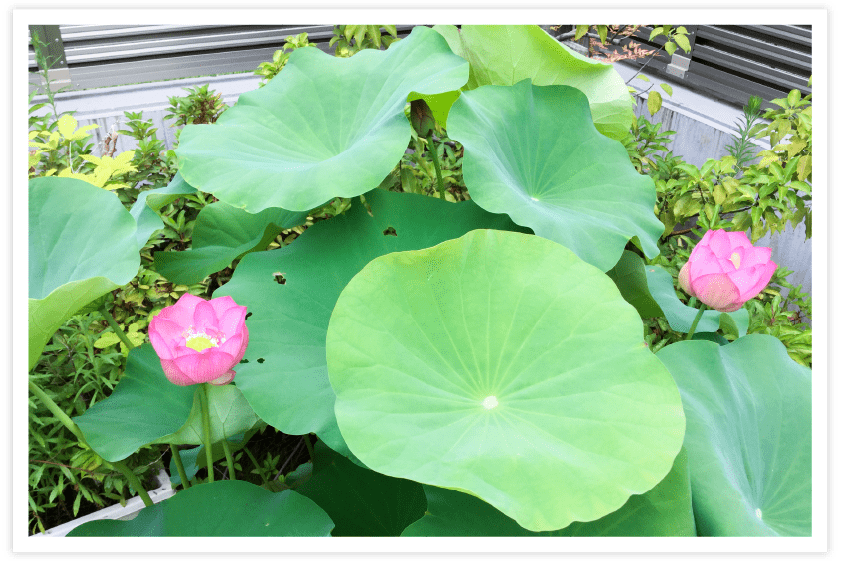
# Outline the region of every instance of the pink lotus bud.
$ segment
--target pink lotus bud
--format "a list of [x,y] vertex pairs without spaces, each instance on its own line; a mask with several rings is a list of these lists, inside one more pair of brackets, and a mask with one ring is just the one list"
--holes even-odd
[[166,377],[173,383],[182,386],[206,382],[216,385],[223,385],[233,381],[235,374],[233,367],[242,360],[248,343],[249,336],[245,321],[247,307],[237,305],[229,295],[207,301],[185,292],[173,306],[165,307],[149,324],[149,339],[159,357]]
[[732,312],[738,310],[748,300],[760,293],[766,286],[777,267],[776,263],[770,260],[771,249],[764,247],[753,247],[744,232],[728,232],[724,230],[708,230],[692,252],[688,261],[679,273],[679,285],[691,296],[696,296],[701,302],[714,309],[723,312]]

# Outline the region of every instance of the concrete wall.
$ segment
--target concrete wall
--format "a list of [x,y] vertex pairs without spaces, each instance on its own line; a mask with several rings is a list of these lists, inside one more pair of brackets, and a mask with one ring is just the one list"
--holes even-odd
[[[237,74],[224,76],[186,79],[165,82],[70,92],[57,95],[59,111],[77,110],[75,116],[81,125],[96,124],[100,127],[91,131],[92,141],[98,145],[94,152],[99,156],[103,137],[110,131],[125,127],[124,111],[143,111],[143,118],[152,120],[157,128],[157,136],[166,143],[167,148],[172,148],[175,138],[172,120],[163,121],[171,96],[186,96],[184,88],[210,84],[211,89],[222,94],[223,100],[231,107],[241,94],[258,88],[260,78],[252,74]],[[653,84],[668,83],[674,89],[671,97],[665,95],[662,109],[653,117],[649,115],[643,99],[636,107],[637,115],[644,115],[653,122],[663,122],[662,130],[672,130],[677,132],[669,148],[686,161],[699,167],[709,158],[718,158],[727,154],[724,148],[736,131],[737,120],[743,115],[741,109],[717,102],[683,87],[679,82],[654,78],[648,83],[637,78],[630,84],[641,92]],[[794,285],[802,284],[811,293],[811,265],[812,261],[811,240],[805,239],[805,228],[802,224],[792,231],[790,224],[784,233],[764,236],[757,245],[772,247],[773,258],[778,264],[794,271],[788,279]],[[136,141],[121,134],[117,143],[117,153],[136,148]],[[627,82],[634,74],[636,70],[620,63],[614,66]]]

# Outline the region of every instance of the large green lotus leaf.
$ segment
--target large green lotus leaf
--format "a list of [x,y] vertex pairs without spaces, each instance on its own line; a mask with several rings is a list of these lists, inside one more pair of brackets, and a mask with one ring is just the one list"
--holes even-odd
[[[663,268],[657,265],[649,265],[644,268],[647,284],[651,297],[657,302],[670,326],[673,330],[688,333],[694,320],[698,313],[698,309],[687,306],[677,297],[671,274]],[[734,312],[727,313],[714,310],[705,310],[696,328],[696,333],[707,332],[715,332],[720,328],[737,337],[743,337],[747,332],[750,319],[748,309],[742,308]]]
[[537,25],[464,25],[460,30],[451,25],[440,25],[433,28],[445,38],[453,52],[470,62],[470,75],[467,84],[462,89],[466,91],[486,85],[510,86],[529,78],[536,86],[565,85],[574,87],[586,94],[595,127],[600,133],[617,140],[625,137],[634,119],[633,100],[623,79],[611,64],[602,63],[575,53],[553,38]]
[[685,446],[689,457],[694,510],[699,536],[811,536],[812,485],[811,464],[811,370],[793,361],[780,341],[770,335],[750,334],[723,347],[708,341],[686,341],[667,346],[655,355],[670,369],[679,387],[687,419]]
[[683,448],[676,458],[672,469],[666,477],[651,490],[643,494],[631,496],[622,508],[600,519],[590,522],[575,522],[563,529],[549,532],[530,532],[485,502],[471,495],[452,490],[423,485],[428,504],[424,517],[406,528],[402,536],[619,536],[651,537],[660,536],[696,536],[691,497],[689,472],[686,452]]
[[375,259],[350,281],[336,303],[327,332],[327,360],[330,382],[337,396],[335,410],[339,428],[351,451],[368,467],[384,474],[473,493],[532,531],[558,530],[575,521],[592,521],[618,509],[633,495],[649,491],[667,475],[682,444],[685,422],[677,389],[667,370],[643,344],[641,319],[608,277],[560,245],[536,236],[493,230],[478,230],[425,250],[393,253]]
[[134,519],[126,521],[116,520],[97,520],[83,524],[68,533],[68,537],[226,537],[309,536],[318,537],[329,536],[334,525],[327,514],[311,500],[291,490],[274,493],[248,482],[236,480],[225,480],[207,484],[194,485],[157,504],[142,509]]
[[628,241],[637,235],[646,255],[653,257],[659,253],[657,241],[664,228],[653,212],[656,194],[652,178],[637,173],[621,143],[599,134],[593,126],[586,98],[579,90],[566,86],[537,87],[525,80],[511,86],[486,86],[462,94],[450,111],[447,134],[464,145],[463,177],[472,199],[488,211],[509,214],[514,222],[532,228],[536,234],[566,246],[587,262],[606,272],[617,263]]
[[152,234],[156,231],[163,228],[164,224],[157,212],[161,208],[185,194],[190,194],[196,191],[193,187],[186,183],[180,175],[180,173],[176,173],[171,182],[165,187],[143,191],[138,196],[130,211],[137,223],[137,241],[139,248],[145,246]]
[[410,92],[432,94],[453,91],[464,85],[468,77],[468,64],[450,51],[444,39],[431,29],[420,26],[414,28],[408,37],[391,45],[387,51],[366,49],[349,58],[336,58],[316,49],[299,49],[292,52],[281,74],[264,87],[241,95],[236,106],[227,110],[214,125],[189,125],[182,131],[177,151],[181,175],[192,185],[235,207],[257,212],[271,206],[305,212],[338,196],[350,197],[362,194],[379,185],[401,158],[411,138],[411,127],[403,111]]
[[[215,386],[208,383],[207,392],[211,439],[212,443],[219,442],[237,434],[251,429],[260,419],[251,408],[239,389],[234,385]],[[181,444],[203,444],[203,426],[200,397],[196,391],[190,414],[185,423],[176,433],[159,438],[156,442],[160,443]]]
[[29,368],[34,367],[46,343],[63,323],[90,302],[127,283],[137,274],[140,264],[139,248],[136,239],[137,223],[114,194],[78,179],[51,177],[31,179],[29,188]]
[[329,515],[336,525],[332,536],[399,536],[406,527],[423,516],[426,504],[423,488],[419,483],[389,477],[359,466],[329,448],[319,441],[315,444],[312,476],[305,482],[295,487],[296,491],[310,498]]
[[168,381],[161,366],[160,360],[149,342],[131,350],[128,356],[125,373],[109,397],[96,403],[83,414],[73,419],[83,432],[86,440],[93,450],[107,461],[119,461],[134,453],[139,447],[156,441],[162,437],[176,433],[184,424],[191,412],[196,386],[178,386]]
[[232,261],[247,253],[264,249],[282,230],[298,226],[306,221],[307,212],[293,212],[277,208],[266,209],[257,214],[252,214],[244,210],[235,208],[222,202],[215,202],[200,210],[192,235],[192,249],[185,251],[156,252],[155,257],[156,270],[162,275],[172,282],[186,285],[198,283],[208,275],[231,265]]
[[[256,413],[266,422],[287,434],[303,434],[314,432],[332,448],[346,455],[350,454],[336,425],[334,410],[335,395],[328,380],[325,350],[327,328],[333,307],[343,288],[370,260],[390,252],[425,248],[456,237],[477,228],[520,229],[505,216],[489,214],[469,201],[454,204],[424,196],[375,189],[365,195],[373,216],[360,204],[354,203],[346,213],[311,226],[291,244],[279,250],[250,253],[240,261],[231,280],[215,292],[215,296],[229,295],[249,309],[249,345],[244,358],[249,362],[238,365],[236,383]],[[383,235],[390,226],[398,235]]]
[[651,295],[648,287],[644,261],[640,256],[631,251],[625,250],[614,268],[606,273],[614,282],[625,300],[634,306],[643,319],[663,316],[662,310]]

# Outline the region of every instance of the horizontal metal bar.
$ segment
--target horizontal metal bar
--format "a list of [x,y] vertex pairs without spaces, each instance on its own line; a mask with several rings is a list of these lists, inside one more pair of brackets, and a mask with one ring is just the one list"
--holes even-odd
[[789,65],[799,67],[811,72],[811,54],[766,40],[762,40],[739,33],[726,27],[712,26],[703,26],[698,32],[699,47],[703,45],[708,48],[727,47],[731,49],[743,51],[754,54],[766,59],[779,60]]
[[791,89],[799,89],[804,95],[811,93],[811,89],[805,86],[806,80],[787,80],[772,87],[725,72],[693,61],[690,78],[687,82],[693,85],[704,86],[705,90],[719,96],[725,92],[730,96],[723,98],[740,103],[746,103],[750,95],[757,95],[768,101],[773,99],[786,97]]
[[812,45],[812,37],[811,30],[805,30],[799,27],[791,25],[758,25],[749,27],[761,33],[803,45]]
[[693,72],[694,65],[709,62],[733,72],[750,76],[766,82],[795,87],[805,86],[808,79],[809,74],[797,74],[743,57],[719,51],[703,46],[697,46],[693,61]]

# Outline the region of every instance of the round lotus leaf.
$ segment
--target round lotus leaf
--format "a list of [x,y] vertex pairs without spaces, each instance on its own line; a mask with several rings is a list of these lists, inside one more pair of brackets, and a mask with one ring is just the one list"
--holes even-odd
[[207,484],[194,485],[168,499],[142,509],[133,520],[96,520],[80,525],[69,533],[68,537],[219,537],[317,536],[329,536],[334,524],[327,514],[310,499],[290,490],[274,493],[248,482],[236,480],[225,480]]
[[445,40],[433,30],[419,25],[406,37],[385,51],[366,49],[349,58],[336,58],[316,49],[298,49],[291,53],[283,71],[263,88],[241,95],[236,105],[226,111],[214,125],[189,125],[182,131],[177,151],[181,176],[191,185],[235,207],[255,213],[272,206],[295,211],[307,211],[337,197],[354,197],[378,186],[400,160],[411,138],[411,127],[403,112],[409,93],[435,94],[459,89],[468,80],[468,62],[452,53]]
[[425,248],[462,235],[475,228],[519,229],[506,215],[488,213],[469,201],[454,204],[431,197],[375,189],[364,196],[372,214],[356,199],[347,212],[311,226],[292,243],[278,250],[251,253],[243,257],[230,281],[216,291],[213,296],[231,295],[238,304],[248,307],[249,345],[244,358],[248,361],[237,366],[236,384],[261,419],[286,434],[303,434],[314,432],[334,450],[349,454],[336,424],[334,412],[335,395],[328,379],[325,354],[326,334],[331,312],[343,288],[370,260],[390,252]]
[[373,260],[347,284],[335,306],[327,332],[327,363],[330,382],[336,393],[336,419],[349,448],[366,466],[384,474],[471,493],[484,500],[530,531],[560,530],[574,521],[592,521],[620,508],[631,495],[649,491],[667,475],[682,444],[685,422],[678,391],[669,373],[643,343],[641,318],[606,276],[562,246],[536,236],[492,230],[478,230],[425,250],[392,253]]
[[[585,57],[569,49],[536,25],[464,25],[459,28],[451,25],[438,25],[432,28],[445,38],[453,52],[470,62],[470,77],[463,90],[472,90],[484,85],[498,85],[509,86],[528,78],[537,86],[560,85],[572,86],[582,91],[587,97],[595,126],[602,134],[618,140],[626,136],[634,118],[633,100],[623,79],[611,64]],[[445,96],[429,96],[436,100]]]
[[707,341],[684,341],[667,346],[656,355],[670,370],[680,389],[687,420],[685,445],[689,458],[693,503],[699,536],[808,536],[812,535],[811,370],[793,361],[780,341],[770,335],[749,334],[723,346]]
[[34,367],[45,345],[60,326],[85,306],[111,291],[129,282],[137,274],[140,264],[136,222],[114,194],[78,179],[53,177],[34,178],[29,184],[29,368]]
[[628,241],[636,235],[645,254],[652,258],[659,253],[657,241],[664,228],[653,212],[656,194],[652,178],[636,173],[622,144],[598,133],[593,124],[586,96],[577,89],[566,86],[534,86],[526,79],[512,86],[485,86],[463,93],[450,110],[447,134],[464,145],[463,178],[473,200],[488,212],[507,213],[515,223],[529,227],[538,235],[566,246],[582,259],[604,271],[611,269],[618,261]]

